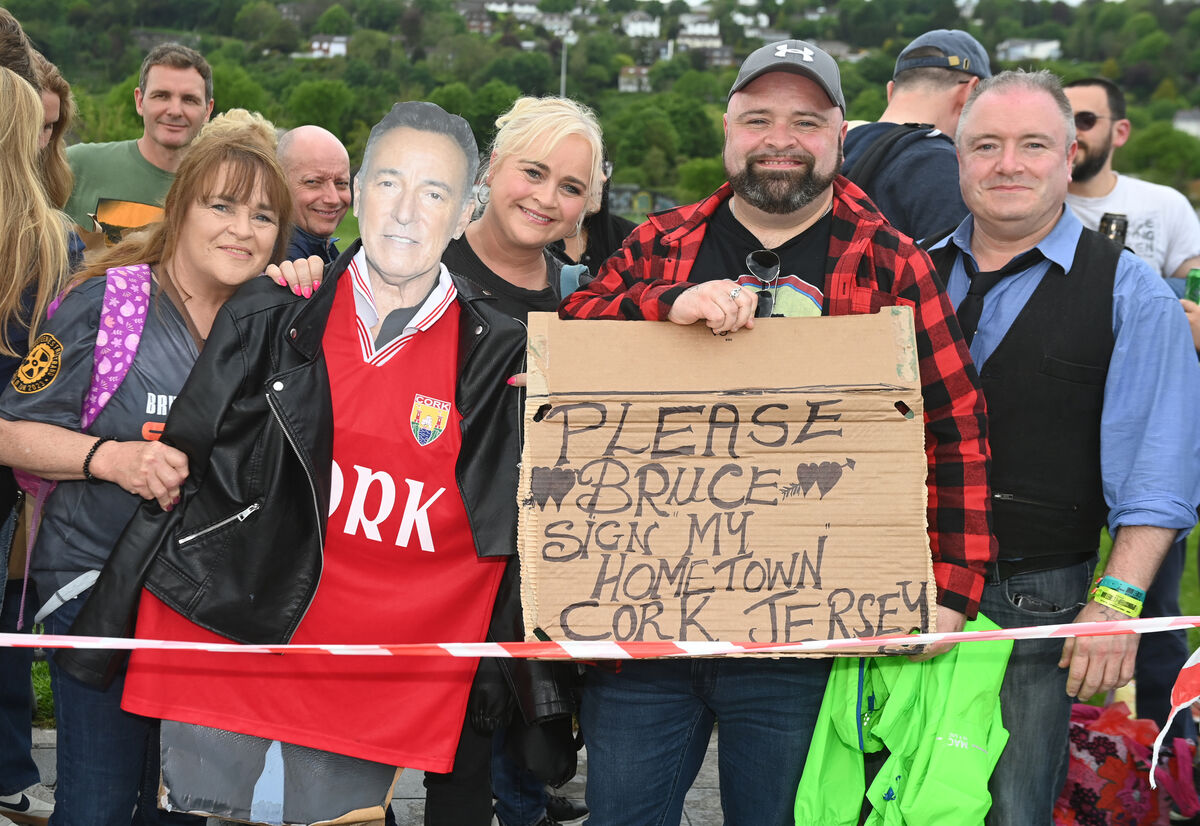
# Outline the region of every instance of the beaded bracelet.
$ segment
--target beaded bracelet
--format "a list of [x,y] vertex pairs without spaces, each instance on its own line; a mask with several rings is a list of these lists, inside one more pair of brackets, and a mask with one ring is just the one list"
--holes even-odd
[[1125,594],[1104,586],[1100,586],[1095,589],[1093,596],[1094,601],[1133,618],[1140,616],[1143,606],[1142,601],[1133,599]]
[[114,436],[101,436],[94,442],[83,461],[82,470],[85,480],[90,482],[95,481],[100,481],[90,472],[90,465],[98,449],[103,443],[116,440]]
[[1106,574],[1097,584],[1101,587],[1107,587],[1124,594],[1131,598],[1140,602],[1144,602],[1146,595],[1145,591],[1137,587],[1115,577]]

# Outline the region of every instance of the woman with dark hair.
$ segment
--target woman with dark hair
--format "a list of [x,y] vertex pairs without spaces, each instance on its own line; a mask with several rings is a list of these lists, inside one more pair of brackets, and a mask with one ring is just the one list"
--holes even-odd
[[605,160],[602,167],[603,175],[603,186],[598,209],[587,214],[580,225],[577,233],[550,244],[569,263],[581,264],[587,267],[591,275],[595,275],[600,267],[621,245],[624,240],[637,225],[633,222],[610,211],[609,197],[611,178],[613,167],[611,161]]
[[[144,236],[125,241],[82,272],[51,317],[37,329],[30,351],[0,398],[0,462],[58,482],[46,499],[31,563],[32,578],[45,602],[38,615],[49,634],[66,634],[117,539],[143,498],[155,500],[165,511],[174,507],[189,467],[184,453],[157,441],[170,404],[183,386],[222,304],[241,285],[284,256],[291,205],[290,191],[275,159],[273,134],[254,123],[201,135],[191,147],[165,200],[164,219]],[[57,787],[53,826],[125,826],[138,800],[145,823],[203,824],[204,820],[157,810],[157,730],[150,720],[121,711],[122,677],[104,691],[89,687],[66,674],[51,661],[57,728]],[[38,114],[30,129],[34,147],[42,107],[31,90]]]
[[33,66],[38,78],[45,117],[40,135],[42,179],[48,196],[56,209],[62,209],[69,198],[73,187],[74,179],[66,158],[65,147],[65,136],[73,121],[76,107],[70,87],[57,67],[36,50],[33,54]]

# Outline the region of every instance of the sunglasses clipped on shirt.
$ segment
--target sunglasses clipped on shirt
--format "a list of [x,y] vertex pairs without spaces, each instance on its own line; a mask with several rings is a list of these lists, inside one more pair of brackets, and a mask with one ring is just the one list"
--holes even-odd
[[762,249],[748,254],[745,260],[746,266],[749,274],[761,283],[757,291],[757,303],[754,318],[768,318],[772,316],[775,299],[775,289],[777,285],[781,267],[780,257],[773,251]]
[[1082,110],[1074,113],[1074,122],[1077,130],[1082,131],[1087,131],[1093,128],[1099,120],[1103,119],[1112,120],[1111,116],[1098,115],[1092,111]]

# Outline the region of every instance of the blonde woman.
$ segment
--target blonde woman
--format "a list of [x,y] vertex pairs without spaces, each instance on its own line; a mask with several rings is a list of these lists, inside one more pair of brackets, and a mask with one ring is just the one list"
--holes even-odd
[[[45,196],[39,177],[38,136],[44,117],[38,94],[29,83],[8,69],[0,68],[0,142],[0,270],[0,386],[7,385],[37,331],[46,307],[57,292],[67,271],[66,222]],[[0,817],[19,812],[46,818],[50,808],[24,791],[40,781],[38,769],[31,757],[30,722],[31,693],[29,677],[32,653],[29,649],[0,648],[0,732],[5,733],[0,752],[4,757],[0,774]],[[9,560],[18,490],[9,467],[0,468],[0,632],[16,632],[21,604],[23,558]],[[17,576],[8,578],[10,567]]]
[[601,128],[591,109],[568,99],[553,97],[537,98],[520,98],[496,122],[498,130],[480,177],[477,197],[482,209],[463,236],[451,242],[442,260],[452,271],[471,279],[496,295],[502,309],[523,322],[529,311],[556,311],[560,297],[559,273],[563,265],[546,247],[553,242],[578,234],[585,215],[598,209],[603,185]]
[[[601,126],[589,108],[568,99],[523,97],[496,120],[497,132],[480,177],[477,198],[483,209],[462,236],[452,241],[441,259],[449,269],[477,283],[495,297],[500,309],[524,323],[530,311],[555,311],[563,295],[562,261],[547,248],[551,243],[579,234],[586,215],[599,209],[604,182]],[[492,785],[496,798],[495,809],[502,826],[526,826],[546,822],[574,821],[588,813],[581,805],[547,793],[543,780],[565,778],[536,778],[510,754],[521,750],[507,741],[520,736],[530,708],[518,708],[510,729],[499,732],[492,767]],[[494,613],[493,631],[507,635],[496,639],[523,639],[514,569],[504,585],[513,585],[512,610]],[[543,723],[558,728],[561,749],[571,749],[569,724],[572,707],[563,693],[560,704],[549,709],[557,721]],[[515,668],[532,668],[536,681],[554,684],[556,670],[561,681],[567,678],[562,665],[518,663]],[[508,593],[503,585],[498,602]]]

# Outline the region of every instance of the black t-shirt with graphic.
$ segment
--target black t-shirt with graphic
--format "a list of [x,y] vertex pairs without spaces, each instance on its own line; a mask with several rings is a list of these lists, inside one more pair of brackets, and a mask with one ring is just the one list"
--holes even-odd
[[[773,250],[779,257],[781,264],[778,281],[772,289],[775,293],[773,316],[808,317],[821,315],[824,300],[825,268],[832,231],[832,216],[829,212],[804,231]],[[748,254],[763,247],[757,238],[738,221],[731,211],[729,201],[724,201],[711,219],[689,278],[693,282],[727,279],[735,280],[745,288],[762,289],[763,283],[748,271],[746,260]]]

